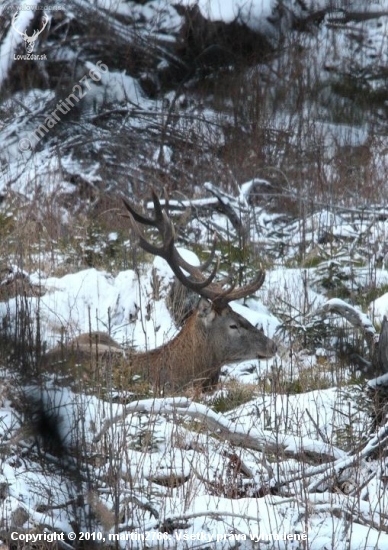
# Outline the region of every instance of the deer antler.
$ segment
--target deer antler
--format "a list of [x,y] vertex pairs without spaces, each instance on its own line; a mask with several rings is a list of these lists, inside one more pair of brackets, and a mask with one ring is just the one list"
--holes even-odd
[[47,14],[44,14],[43,17],[42,22],[43,20],[43,25],[41,29],[39,30],[34,30],[32,36],[28,36],[27,33],[27,29],[23,32],[20,31],[16,28],[15,23],[19,12],[16,12],[13,17],[12,20],[12,26],[16,32],[22,36],[26,42],[31,43],[33,43],[43,31],[46,27],[49,21],[49,18]]
[[16,19],[19,13],[18,10],[13,16],[11,24],[15,31],[19,34],[25,39],[27,37],[26,30],[23,32],[19,31],[15,26]]
[[[186,287],[194,291],[203,297],[209,299],[217,308],[222,309],[230,302],[248,296],[260,288],[264,282],[265,272],[260,270],[256,278],[246,286],[235,289],[235,282],[225,289],[220,285],[213,282],[219,266],[219,259],[215,264],[210,275],[206,278],[202,272],[210,265],[214,258],[216,247],[216,239],[214,239],[210,257],[205,263],[198,267],[190,264],[182,258],[175,246],[175,231],[172,221],[165,210],[161,206],[159,198],[152,187],[152,198],[154,205],[155,218],[148,218],[138,213],[127,200],[123,199],[124,204],[129,213],[129,217],[132,227],[139,239],[139,243],[142,248],[153,255],[159,256],[165,259],[180,282]],[[155,246],[146,240],[138,224],[149,226],[157,229],[162,239],[162,247]],[[190,276],[186,276],[182,270],[188,272]],[[166,206],[168,201],[166,196]]]

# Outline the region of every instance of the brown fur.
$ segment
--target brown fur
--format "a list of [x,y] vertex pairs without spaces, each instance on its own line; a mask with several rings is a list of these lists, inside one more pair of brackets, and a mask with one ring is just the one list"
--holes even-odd
[[[171,341],[157,349],[141,353],[130,352],[127,358],[113,363],[115,385],[125,388],[130,387],[135,373],[151,383],[156,391],[168,390],[172,391],[186,388],[191,385],[200,385],[206,388],[216,383],[222,366],[228,363],[251,359],[272,357],[276,351],[276,344],[228,306],[217,312],[207,300],[202,299],[194,313],[189,317],[179,334]],[[71,343],[72,356],[79,362],[90,361],[93,357],[102,364],[104,359],[120,352],[118,344],[107,335],[99,333],[81,335]],[[48,355],[51,359],[56,356],[60,350],[51,350]]]
[[205,361],[204,354],[200,352],[206,348],[206,337],[200,327],[196,327],[196,319],[193,314],[187,321],[179,334],[167,344],[159,348],[146,352],[129,355],[129,366],[137,373],[141,373],[157,389],[169,388],[176,389],[183,387],[191,383],[202,383],[210,376],[211,362],[208,357]]

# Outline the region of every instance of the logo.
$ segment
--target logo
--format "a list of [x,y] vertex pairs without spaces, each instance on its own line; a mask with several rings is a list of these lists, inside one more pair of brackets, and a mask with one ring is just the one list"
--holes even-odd
[[19,12],[16,12],[13,17],[12,22],[12,26],[15,31],[22,36],[25,42],[26,52],[30,55],[33,51],[35,46],[35,42],[40,34],[41,34],[46,27],[49,21],[49,17],[44,12],[42,21],[44,26],[39,30],[34,30],[32,36],[27,36],[27,27],[24,32],[22,32],[16,28],[15,24],[17,16],[18,16]]

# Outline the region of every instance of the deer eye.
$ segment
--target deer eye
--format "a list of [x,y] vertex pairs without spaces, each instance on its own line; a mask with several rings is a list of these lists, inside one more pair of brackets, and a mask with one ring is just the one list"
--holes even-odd
[[229,326],[231,327],[229,328],[234,329],[238,329],[238,326],[235,324],[233,324]]

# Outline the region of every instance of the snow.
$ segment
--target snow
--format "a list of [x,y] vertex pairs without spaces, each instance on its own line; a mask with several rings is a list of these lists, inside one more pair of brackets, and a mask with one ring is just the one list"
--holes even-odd
[[[267,361],[249,361],[224,367],[222,380],[234,378],[254,388],[249,401],[225,413],[217,412],[217,398],[229,395],[225,385],[217,394],[203,399],[209,406],[184,398],[148,399],[127,403],[120,392],[96,395],[79,393],[57,385],[49,375],[44,385],[21,386],[17,373],[1,371],[0,442],[7,450],[2,459],[0,481],[2,491],[1,516],[4,522],[21,508],[30,516],[22,528],[44,527],[71,532],[76,497],[94,491],[100,506],[120,511],[120,532],[156,534],[170,526],[172,533],[162,546],[180,549],[199,547],[252,549],[258,546],[257,536],[272,533],[307,533],[309,549],[387,549],[386,456],[375,457],[386,434],[385,425],[373,436],[369,434],[371,423],[363,391],[351,386],[316,389],[297,394],[275,386],[279,376],[291,384],[307,371],[329,368],[336,351],[320,341],[313,351],[296,349],[293,340],[279,337],[279,327],[288,335],[297,327],[308,333],[315,318],[324,312],[329,329],[337,324],[331,313],[347,311],[368,334],[375,335],[375,327],[388,312],[388,293],[361,308],[361,292],[370,286],[375,292],[388,284],[386,239],[388,228],[383,206],[341,211],[339,204],[325,204],[303,219],[283,219],[262,206],[250,208],[246,200],[256,184],[267,191],[268,181],[257,177],[236,185],[238,198],[224,198],[230,207],[247,216],[253,246],[270,258],[265,283],[255,296],[242,303],[231,303],[232,308],[279,341],[279,355]],[[41,335],[48,348],[89,330],[109,331],[119,344],[129,344],[138,350],[152,349],[170,340],[177,332],[165,301],[173,274],[164,260],[158,258],[138,272],[127,270],[113,274],[92,268],[55,278],[40,271],[30,275],[31,282],[45,286],[45,296],[25,298],[33,319],[39,314]],[[375,129],[361,121],[357,126],[327,120],[325,101],[330,101],[332,69],[348,73],[350,64],[370,73],[387,62],[387,1],[376,3],[354,2],[350,8],[356,13],[380,12],[378,20],[352,21],[350,32],[335,33],[330,19],[341,18],[343,11],[329,13],[322,24],[305,36],[304,50],[319,52],[319,67],[306,68],[313,81],[319,72],[321,104],[307,107],[297,125],[293,110],[286,111],[293,94],[270,122],[271,131],[292,131],[289,144],[299,149],[298,130],[324,149],[323,175],[331,182],[333,155],[342,147],[367,146]],[[70,178],[78,176],[99,189],[103,183],[98,163],[87,165],[70,150],[58,156],[55,139],[39,151],[34,141],[30,151],[20,151],[20,140],[30,138],[37,121],[27,109],[40,113],[55,96],[48,90],[33,90],[15,95],[2,107],[12,113],[1,126],[1,192],[8,189],[27,198],[75,192]],[[164,43],[173,43],[184,22],[171,2],[156,0],[144,3],[99,0],[93,3],[108,19],[119,13],[126,20],[113,26],[120,36],[130,37],[128,20],[134,20],[140,37],[148,35]],[[160,106],[145,96],[137,80],[121,68],[103,73],[100,82],[92,83],[82,108],[89,117],[97,116],[105,104],[127,108],[130,117],[139,110],[154,120]],[[286,20],[279,26],[276,0],[198,0],[200,13],[213,21],[242,23],[277,40],[280,28],[290,30]],[[41,400],[56,420],[72,470],[63,469],[57,458],[47,453],[42,462],[34,454],[37,444],[26,431],[19,400]],[[221,122],[231,120],[229,115],[198,104],[198,98],[172,129],[184,141],[193,129],[205,144],[226,144]],[[23,38],[10,28],[2,41],[0,59],[0,85],[4,83]],[[338,270],[343,278],[341,290],[349,292],[345,299],[329,298],[339,290],[321,286],[322,270]],[[11,323],[18,311],[17,297],[0,304],[0,316]],[[314,253],[315,268],[295,266],[301,244]],[[235,236],[226,217],[216,213],[208,222],[222,234]],[[189,222],[197,243],[205,243],[209,232],[200,221]],[[331,5],[325,0],[305,0],[302,12],[313,12]],[[153,142],[141,161],[154,166],[161,157]],[[163,143],[161,167],[174,161],[176,149]],[[378,166],[384,167],[385,141],[371,149]],[[281,540],[259,544],[271,548],[299,548],[299,544]],[[177,110],[188,100],[185,94],[173,104],[175,91],[162,98]],[[59,48],[55,61],[77,58],[68,46]],[[19,12],[17,28],[26,28],[34,12]],[[104,530],[105,536],[115,528],[92,515],[96,530]],[[301,2],[284,2],[285,12],[299,16]],[[199,266],[199,259],[187,249],[178,250],[188,262]],[[106,133],[93,139],[98,155],[104,148]],[[217,198],[199,198],[193,206],[215,205]],[[15,263],[3,286],[17,273],[28,274]],[[86,514],[92,506],[88,500],[79,524],[88,526]],[[144,541],[133,541],[120,547],[144,548]],[[146,127],[143,119],[135,118],[130,129]],[[188,207],[191,201],[170,201],[170,206]],[[369,383],[371,389],[381,386],[384,376]],[[97,67],[89,61],[84,61],[85,74]],[[155,300],[154,277],[158,278],[160,297]],[[382,87],[378,79],[368,79],[371,88]],[[112,230],[107,239],[116,243],[119,235]],[[77,462],[73,463],[70,454],[78,446]],[[274,63],[268,73],[283,74]],[[231,535],[245,535],[246,539],[236,542]],[[182,0],[181,5],[194,6],[194,0]],[[326,379],[334,385],[334,377],[329,371]],[[355,453],[355,441],[365,445]],[[198,181],[199,190],[212,188]],[[159,67],[169,63],[160,56]],[[74,468],[81,477],[74,481]]]
[[123,0],[117,0],[113,2],[110,0],[97,0],[95,5],[111,14],[119,14],[123,16],[127,16],[134,19],[137,24],[144,25],[145,23],[152,28],[154,36],[158,32],[170,32],[173,30],[178,30],[182,24],[182,19],[168,0],[152,0],[147,2],[143,5],[139,5],[134,2],[127,2]]
[[207,0],[178,0],[178,2],[173,2],[186,6],[197,5],[203,17],[212,21],[222,21],[225,23],[230,23],[234,21],[245,24],[254,31],[275,34],[275,30],[269,22],[269,18],[273,16],[276,5],[276,0],[251,0],[247,2],[246,0],[218,0],[210,2]]
[[[40,282],[48,291],[42,298],[30,298],[31,311],[39,313],[45,328],[43,336],[49,347],[53,347],[66,335],[66,341],[91,330],[107,331],[110,326],[112,336],[119,342],[127,342],[140,349],[157,347],[169,339],[175,330],[164,301],[152,301],[152,271],[144,280],[139,280],[134,271],[130,270],[121,272],[116,277],[92,268],[59,278],[53,277],[43,278],[36,275],[32,282]],[[10,311],[17,311],[17,299],[9,302]],[[146,310],[152,302],[152,316],[147,315]],[[165,275],[158,268],[158,260],[156,266],[162,280]],[[134,322],[138,316],[143,319],[143,324]],[[3,313],[5,304],[1,304]]]
[[369,307],[369,314],[373,316],[375,322],[381,324],[385,315],[388,317],[388,293],[384,293],[384,294],[372,302]]
[[351,306],[340,299],[333,298],[327,301],[324,305],[322,309],[323,312],[326,313],[330,311],[336,312],[340,314],[345,318],[351,321],[355,327],[362,327],[365,333],[373,337],[377,333],[369,317],[357,308]]
[[98,113],[101,109],[103,105],[120,104],[124,103],[144,109],[152,108],[155,102],[146,99],[137,80],[126,74],[126,70],[122,72],[105,70],[99,70],[99,66],[87,61],[85,64],[87,76],[91,72],[102,78],[97,82],[90,82],[83,100],[84,109],[91,112]]
[[[191,536],[204,536],[199,545],[211,542],[216,548],[228,548],[232,542],[228,537],[232,531],[247,536],[239,542],[246,550],[257,544],[250,538],[272,533],[307,533],[310,548],[341,549],[346,535],[349,548],[364,548],[368,543],[386,549],[387,536],[368,524],[378,525],[385,511],[383,462],[379,475],[378,462],[364,459],[379,443],[385,432],[379,432],[356,458],[348,452],[344,441],[362,440],[370,425],[368,412],[359,408],[354,393],[346,388],[330,388],[295,394],[276,392],[274,387],[223,414],[188,399],[146,399],[124,405],[101,396],[81,394],[57,385],[49,376],[44,387],[23,387],[24,398],[43,401],[46,410],[54,415],[64,444],[69,449],[76,447],[82,434],[85,456],[106,456],[106,445],[119,450],[113,461],[102,459],[93,471],[101,505],[114,510],[114,499],[106,483],[113,467],[117,467],[122,507],[129,493],[134,499],[129,516],[122,520],[121,532],[131,534],[134,529],[150,534],[157,533],[164,521],[175,521],[180,525],[164,543],[165,547],[192,548]],[[91,269],[56,277],[37,272],[29,276],[32,283],[43,285],[47,293],[39,298],[26,298],[32,314],[39,313],[41,333],[49,348],[82,332],[109,329],[116,342],[134,345],[138,349],[151,349],[171,339],[177,332],[166,305],[166,298],[173,274],[164,260],[156,257],[153,264],[142,267],[139,274],[129,269],[115,274]],[[326,307],[332,312],[347,308],[363,327],[373,330],[368,316],[357,307],[337,298],[329,300],[315,285],[317,268],[288,268],[280,265],[268,269],[263,287],[244,303],[231,303],[232,308],[276,339],[280,321],[273,312],[289,310],[294,320],[308,318]],[[72,500],[74,489],[70,483],[64,487],[59,474],[45,472],[34,460],[18,466],[16,458],[12,457],[3,465],[0,480],[11,488],[2,505],[2,514],[9,518],[22,506],[29,515],[29,521],[70,531],[68,502]],[[223,367],[227,377],[258,386],[264,380],[276,383],[276,371],[292,379],[328,357],[325,347],[316,347],[315,356],[299,354],[300,370],[295,366],[296,350],[290,361],[289,347],[269,361],[251,361]],[[317,225],[329,228],[338,227],[338,234],[345,238],[356,230],[346,217],[324,210],[308,220],[306,225],[314,234]],[[4,444],[15,438],[22,425],[11,403],[4,401],[0,414],[0,435]],[[229,458],[235,452],[250,475],[234,481]],[[17,310],[17,298],[0,304],[0,315],[13,317]],[[379,234],[387,227],[364,222],[359,228],[366,236]],[[332,493],[332,470],[351,493]],[[388,300],[385,295],[370,304],[376,314],[381,315]],[[184,247],[178,250],[188,263],[199,265],[198,257]],[[370,268],[360,267],[356,269],[357,280],[365,284],[370,278]],[[374,269],[374,281],[382,286],[387,282],[387,270]],[[365,483],[369,500],[357,498],[351,491]],[[321,457],[313,466],[295,458],[299,455]],[[41,506],[48,501],[59,507],[42,514]],[[160,298],[155,300],[153,289],[155,275],[159,282]],[[267,216],[267,231],[273,231],[276,217]],[[289,541],[277,540],[274,548],[291,548]],[[280,495],[268,494],[268,487],[279,486]],[[12,272],[29,275],[14,264]],[[112,231],[107,238],[115,242],[117,234]],[[133,547],[142,547],[141,541],[133,541]],[[240,498],[227,498],[227,494],[238,494]],[[42,484],[54,494],[39,489]],[[156,509],[159,519],[149,511]],[[350,527],[346,514],[353,519]]]
[[[316,310],[325,300],[324,296],[312,289],[310,283],[313,279],[312,275],[315,271],[312,269],[292,269],[276,268],[267,272],[264,284],[260,291],[266,303],[272,303],[281,302],[283,307],[295,312],[301,312],[309,310]],[[304,290],[303,294],[301,291],[302,287]]]
[[[44,388],[31,386],[23,389],[25,397],[44,401],[46,411],[55,415],[63,442],[69,448],[76,446],[82,433],[85,447],[100,455],[106,443],[124,451],[117,455],[122,499],[131,492],[138,504],[133,506],[133,516],[121,525],[123,535],[137,529],[152,536],[166,520],[184,524],[184,528],[176,528],[164,543],[167,548],[191,548],[191,537],[202,537],[200,543],[211,543],[218,548],[228,548],[232,542],[230,532],[246,536],[239,542],[243,548],[252,548],[256,537],[273,534],[279,537],[274,548],[290,548],[290,542],[282,539],[283,533],[307,533],[310,548],[340,548],[346,531],[350,549],[364,548],[367,541],[377,548],[385,548],[387,535],[353,522],[351,530],[344,517],[330,514],[332,509],[354,509],[367,518],[373,513],[377,522],[382,505],[371,499],[369,503],[329,492],[310,494],[309,512],[305,520],[305,503],[301,475],[310,476],[309,469],[304,463],[291,458],[300,452],[323,457],[332,457],[338,473],[355,462],[341,447],[351,414],[354,437],[362,437],[368,423],[365,413],[359,410],[346,392],[336,388],[317,390],[297,395],[270,393],[257,397],[225,414],[218,413],[205,406],[186,399],[149,399],[124,405],[93,395],[79,394],[48,381]],[[34,283],[41,282],[48,291],[42,298],[29,298],[32,311],[39,309],[44,337],[53,346],[64,328],[70,336],[90,329],[105,330],[109,326],[118,342],[130,339],[140,348],[158,346],[175,331],[164,301],[172,273],[163,260],[157,259],[139,277],[130,269],[115,276],[92,268],[60,277],[43,277],[41,273],[30,277]],[[64,487],[60,475],[41,471],[37,463],[16,466],[12,462],[4,464],[0,478],[10,488],[1,510],[9,517],[22,506],[29,515],[29,521],[71,531],[65,504],[74,497],[71,483]],[[257,292],[262,300],[274,285],[279,296],[292,296],[293,304],[299,304],[306,290],[300,282],[304,276],[302,270],[268,270],[266,288]],[[224,497],[230,475],[229,455],[233,451],[221,434],[227,434],[236,441],[246,441],[238,453],[252,477],[241,481],[242,499]],[[278,321],[255,297],[247,301],[249,308],[241,304],[232,304],[233,309],[253,322],[262,324],[266,331],[275,332]],[[6,403],[0,411],[2,441],[8,441],[21,426],[10,405]],[[256,492],[276,478],[281,484],[293,477],[294,497],[267,494],[258,498]],[[282,447],[277,463],[265,468],[264,448],[270,449],[270,444]],[[92,474],[104,485],[114,463],[103,460]],[[308,479],[311,487],[318,485],[321,491],[328,484],[320,464]],[[161,281],[161,300],[155,301],[152,296],[153,267]],[[107,508],[113,507],[112,497],[102,492],[99,497]],[[187,261],[199,263],[189,250],[179,249]],[[14,302],[10,299],[7,308],[2,304],[2,314],[14,312]],[[49,500],[56,508],[42,514],[41,506]],[[208,432],[194,429],[200,419],[206,422]],[[159,485],[159,480],[175,480],[177,486]],[[324,303],[324,297],[312,292],[317,303]],[[152,303],[152,318],[147,321],[147,308]],[[149,436],[149,450],[141,441]],[[141,541],[133,541],[133,547],[141,548]],[[157,510],[158,520],[147,510]],[[220,438],[213,437],[211,433],[220,433]],[[382,489],[377,482],[376,494]]]
[[[289,430],[297,437],[304,438],[319,439],[324,433],[325,441],[335,443],[336,430],[344,429],[347,421],[346,415],[349,397],[346,392],[333,388],[325,390],[316,390],[296,395],[265,395],[227,414],[233,421],[242,425],[249,434],[254,425],[256,429],[276,429],[278,434],[287,434]],[[365,419],[363,413],[357,412],[356,404],[351,404],[355,411],[354,424],[354,429],[361,433],[365,427],[364,423]],[[306,411],[311,411],[313,415],[313,424],[309,421]],[[289,416],[293,418],[293,426],[288,425]]]
[[[155,274],[159,281],[161,294],[164,298],[173,278],[172,270],[162,258],[156,257],[151,268],[140,280],[133,270],[122,271],[115,276],[93,268],[66,275],[60,278],[54,277],[44,277],[38,273],[32,275],[30,279],[33,284],[40,284],[47,290],[43,297],[29,299],[29,307],[34,314],[38,313],[43,331],[42,335],[49,348],[53,347],[65,336],[66,341],[82,333],[93,331],[108,331],[108,326],[112,336],[120,343],[127,342],[137,349],[150,349],[160,346],[172,338],[176,331],[164,299],[156,300],[153,297],[152,287]],[[264,327],[274,333],[279,322],[264,306],[258,306],[255,311],[237,303],[232,303],[232,308],[255,325]],[[18,301],[16,297],[7,303],[0,303],[0,314],[5,315],[8,310],[15,315],[18,307]],[[191,251],[178,247],[178,251],[186,261],[199,266],[198,257]]]

